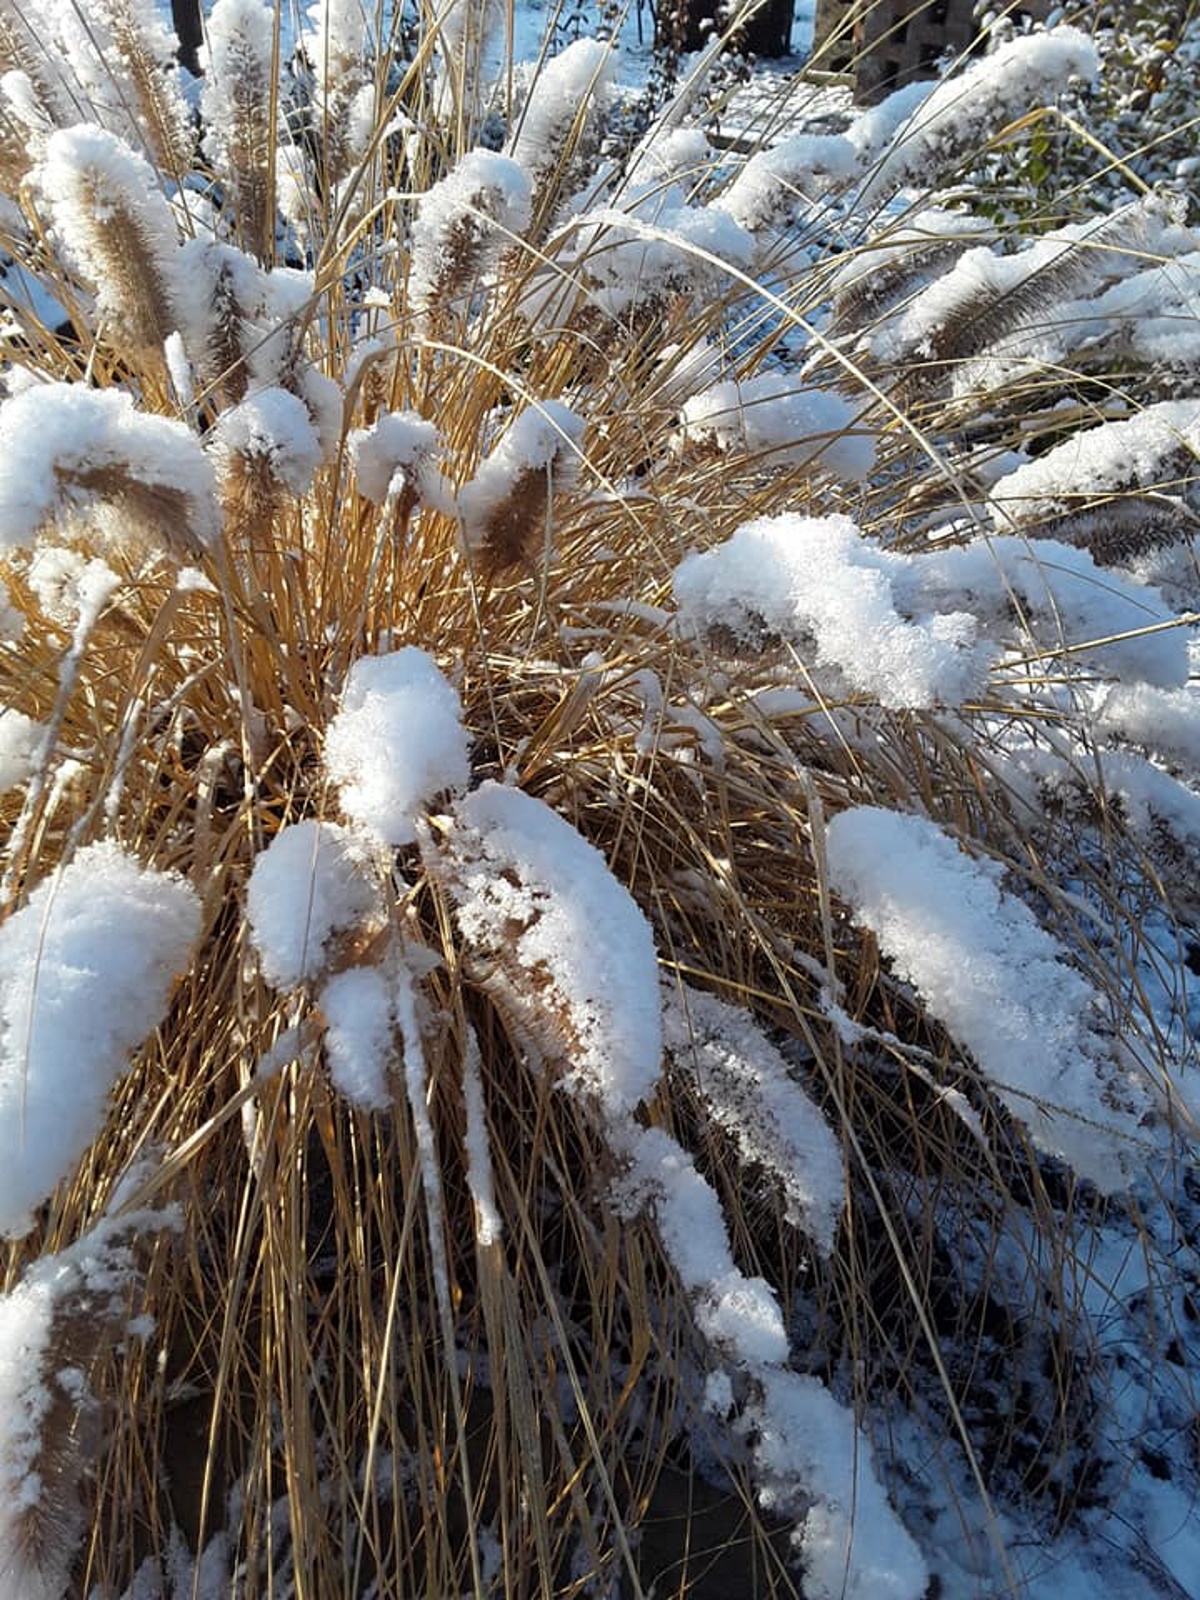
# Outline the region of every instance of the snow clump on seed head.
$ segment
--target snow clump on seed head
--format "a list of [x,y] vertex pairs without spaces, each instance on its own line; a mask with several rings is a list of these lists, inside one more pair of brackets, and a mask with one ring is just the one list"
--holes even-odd
[[412,844],[417,838],[416,819],[434,797],[443,791],[465,789],[470,773],[468,745],[459,696],[427,653],[412,645],[387,655],[360,659],[350,669],[340,710],[326,731],[325,766],[340,791],[346,815],[391,847]]
[[0,554],[31,545],[39,533],[58,517],[84,514],[104,520],[106,506],[119,513],[105,529],[116,543],[126,516],[132,514],[141,528],[175,555],[190,554],[212,542],[219,527],[213,467],[193,435],[182,423],[137,411],[130,395],[114,389],[98,390],[82,384],[53,383],[26,388],[0,407]]
[[114,842],[89,845],[33,892],[27,903],[0,926],[0,1234],[18,1235],[28,1227],[31,1210],[49,1195],[103,1129],[108,1094],[132,1054],[162,1018],[173,976],[185,969],[200,928],[200,904],[192,887],[179,876],[143,867]]
[[380,896],[365,849],[348,830],[332,823],[304,820],[282,830],[256,859],[247,887],[246,914],[265,978],[276,988],[289,989],[320,975],[327,965],[329,941],[337,934],[354,930],[375,920],[380,910]]
[[545,803],[518,790],[488,781],[457,804],[444,858],[430,857],[430,866],[446,881],[457,907],[460,930],[496,1000],[541,1047],[544,1055],[556,1053],[568,1064],[563,1087],[595,1095],[608,1116],[625,1113],[653,1091],[661,1069],[662,1033],[656,954],[650,926],[634,900],[612,874],[602,854]]

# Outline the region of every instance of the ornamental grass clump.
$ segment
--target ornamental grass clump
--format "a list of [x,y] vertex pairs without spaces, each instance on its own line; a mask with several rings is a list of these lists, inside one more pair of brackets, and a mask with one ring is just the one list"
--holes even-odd
[[202,88],[167,63],[141,0],[106,0],[90,35],[54,0],[43,31],[0,0],[3,317],[0,429],[0,1591],[21,1600],[706,1594],[907,1599],[986,1592],[1179,1595],[1192,1579],[1172,1540],[1195,1496],[1196,1235],[1198,718],[1192,683],[1199,237],[1172,195],[1007,225],[981,179],[1097,60],[1079,29],[1036,30],[932,88],[863,112],[803,79],[732,144],[692,117],[703,83],[632,113],[613,45],[585,39],[518,72],[492,6],[457,3],[411,17],[322,2],[297,30],[261,0],[215,0]]

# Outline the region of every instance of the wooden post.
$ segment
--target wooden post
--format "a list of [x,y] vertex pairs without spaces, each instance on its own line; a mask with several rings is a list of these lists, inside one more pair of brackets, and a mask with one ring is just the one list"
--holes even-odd
[[[655,48],[668,54],[700,50],[727,25],[726,8],[721,0],[660,0],[656,13]],[[773,59],[790,53],[795,0],[763,0],[733,36],[737,47],[761,58]]]
[[179,40],[178,57],[181,64],[194,76],[200,76],[202,71],[199,59],[199,51],[204,40],[201,11],[201,0],[171,0],[174,29]]

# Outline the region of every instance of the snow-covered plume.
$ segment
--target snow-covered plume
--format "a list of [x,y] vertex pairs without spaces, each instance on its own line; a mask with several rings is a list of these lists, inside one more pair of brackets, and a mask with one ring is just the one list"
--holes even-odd
[[40,137],[50,122],[66,126],[78,121],[82,112],[79,89],[54,28],[48,28],[45,11],[38,17],[16,0],[0,0],[0,47],[6,67],[13,69],[5,73],[6,80],[20,79],[16,84],[6,83],[4,95],[6,108],[13,107],[18,123]]
[[1037,1147],[1059,1157],[1107,1192],[1121,1186],[1140,1159],[1138,1130],[1152,1108],[1146,1087],[1119,1059],[1119,1049],[1106,1032],[1100,998],[1024,902],[1006,889],[999,865],[967,856],[952,837],[926,819],[870,807],[845,812],[828,825],[826,845],[832,887],[852,907],[856,921],[871,930],[899,978],[913,985],[930,1012],[971,1055],[1005,1105],[1026,1126]]
[[844,515],[813,519],[789,513],[746,523],[716,549],[687,557],[673,575],[680,630],[692,635],[715,634],[731,638],[735,646],[757,649],[779,637],[801,648],[815,647],[814,665],[834,669],[851,691],[873,695],[885,706],[926,707],[941,703],[957,704],[981,690],[997,651],[981,634],[972,611],[920,605],[920,595],[903,593],[919,558],[884,551]]
[[639,207],[598,207],[569,222],[570,248],[556,251],[554,271],[535,278],[527,312],[543,300],[553,321],[564,312],[569,288],[582,287],[588,304],[603,313],[606,327],[614,318],[627,322],[635,309],[652,316],[674,297],[713,294],[728,277],[725,267],[743,271],[751,265],[753,247],[748,235],[718,207],[685,205],[676,191],[667,190],[645,198]]
[[527,405],[513,420],[502,439],[458,495],[466,548],[489,574],[517,566],[531,566],[548,549],[554,497],[574,483],[578,472],[579,445],[586,423],[559,401],[548,400]]
[[8,70],[0,78],[0,171],[3,175],[6,191],[11,192],[24,182],[29,171],[43,156],[46,141],[54,129],[40,102],[37,91],[27,73],[19,70]]
[[229,196],[228,215],[236,219],[238,240],[242,247],[264,261],[269,256],[274,232],[274,218],[271,122],[273,97],[272,77],[276,8],[267,0],[216,0],[207,20],[208,64],[201,104],[205,128],[204,149]]
[[905,185],[934,186],[953,171],[964,154],[980,146],[994,132],[1061,92],[1072,78],[1092,79],[1100,69],[1095,43],[1078,28],[1060,25],[1052,30],[1016,37],[922,96],[912,114],[903,121],[880,156],[862,190],[861,204],[875,209]]
[[574,170],[588,163],[597,143],[616,54],[610,43],[580,38],[539,70],[505,151],[527,171],[532,183],[534,217],[544,226],[550,219],[542,215],[552,177],[566,166]]
[[95,124],[86,124],[58,130],[50,138],[35,180],[49,208],[50,219],[68,260],[93,291],[110,337],[130,343],[142,351],[159,351],[179,323],[175,302],[179,269],[178,239],[172,212],[151,166],[114,134]]
[[91,1389],[90,1373],[98,1358],[127,1335],[131,1296],[139,1278],[130,1234],[156,1220],[141,1214],[126,1218],[104,1218],[74,1243],[29,1265],[9,1293],[0,1297],[0,1591],[13,1600],[58,1600],[69,1591],[70,1572],[87,1527],[79,1488],[102,1436],[102,1411]]
[[70,1171],[103,1127],[109,1091],[165,1010],[172,978],[185,969],[201,923],[197,894],[178,876],[144,867],[118,845],[106,842],[88,846],[34,891],[27,903],[0,926],[0,1234],[17,1235],[30,1226],[30,1213]]
[[181,91],[175,63],[179,42],[155,0],[97,0],[85,10],[69,1],[51,7],[87,114],[147,153],[163,171],[184,172],[190,164],[192,127],[189,109]]
[[[185,343],[205,378],[227,402],[242,401],[248,393],[282,389],[302,402],[325,460],[341,438],[343,398],[339,384],[319,370],[306,355],[304,333],[317,297],[312,273],[280,267],[266,272],[244,251],[210,242],[195,241],[185,248],[189,285],[185,298]],[[306,455],[311,443],[302,441],[303,426],[293,408],[277,398],[262,402],[274,412],[285,437],[291,440],[288,453]]]
[[830,1253],[844,1201],[845,1184],[843,1155],[840,1143],[786,1061],[746,1009],[729,1005],[702,991],[683,986],[677,994],[668,992],[664,1009],[665,1044],[677,1071],[688,1081],[710,1115],[734,1140],[744,1163],[759,1167],[781,1186],[787,1220],[807,1232],[824,1256]]
[[996,230],[992,221],[964,212],[951,212],[934,206],[905,214],[899,222],[889,219],[871,236],[840,258],[829,280],[836,330],[856,333],[947,271],[969,247],[994,240]]
[[117,574],[101,559],[88,559],[75,550],[64,546],[38,546],[29,565],[27,574],[30,588],[45,616],[63,631],[73,632],[84,615],[96,616],[104,602],[120,583]]
[[844,187],[860,169],[860,155],[852,143],[842,134],[796,134],[753,154],[715,204],[728,213],[739,225],[753,234],[783,229],[815,201],[835,188]]
[[850,1409],[840,1404],[816,1377],[776,1368],[760,1374],[761,1399],[747,1407],[737,1426],[752,1442],[753,1471],[761,1504],[777,1516],[802,1518],[794,1539],[803,1564],[804,1594],[814,1600],[920,1600],[928,1591],[930,1572],[915,1542],[889,1504],[875,1470],[874,1453]]
[[[1120,515],[1122,498],[1133,497],[1148,520],[1156,508],[1161,513],[1167,495],[1195,495],[1200,473],[1200,400],[1161,401],[1126,419],[1109,422],[1073,434],[1068,440],[995,482],[991,491],[992,517],[998,530],[1035,527],[1068,539],[1081,518],[1090,513],[1115,521]],[[1136,498],[1147,490],[1154,493],[1154,504]]]
[[396,1057],[399,1025],[395,1009],[394,980],[377,966],[352,966],[330,977],[320,990],[319,1005],[327,1027],[324,1038],[325,1058],[335,1088],[343,1097],[364,1111],[384,1111],[392,1104],[388,1084],[388,1064]]
[[460,136],[473,130],[480,118],[486,81],[484,58],[487,48],[503,19],[503,8],[499,0],[445,0],[437,9],[437,37],[438,53],[435,106],[438,117],[443,123],[454,124]]
[[301,36],[301,45],[312,69],[312,118],[320,130],[321,186],[326,193],[340,192],[357,215],[358,197],[356,186],[339,189],[355,161],[365,152],[375,128],[377,112],[371,37],[375,8],[361,0],[313,0],[307,11],[308,24]]
[[393,496],[410,508],[422,502],[430,502],[439,507],[447,496],[436,464],[442,444],[436,425],[411,411],[386,413],[367,429],[354,430],[349,436],[348,443],[360,494],[381,507]]
[[332,780],[340,789],[343,808],[352,819],[392,847],[415,842],[418,819],[438,794],[465,788],[470,775],[468,742],[459,697],[428,654],[412,645],[383,656],[361,658],[350,668],[340,709],[327,730],[324,762]]
[[532,193],[529,175],[519,163],[498,153],[477,149],[464,156],[450,173],[421,197],[412,231],[409,289],[414,307],[427,323],[477,287],[505,246],[524,233],[530,224]]
[[69,0],[53,0],[35,13],[15,0],[8,0],[0,9],[0,37],[6,60],[27,74],[36,100],[60,127],[86,121],[99,123],[134,147],[145,150],[164,170],[183,171],[188,163],[190,128],[187,106],[180,91],[175,63],[178,42],[153,0],[99,0],[85,9]]
[[903,601],[941,611],[951,608],[971,608],[981,634],[1006,643],[1018,656],[1029,651],[1062,656],[1063,666],[1077,665],[1089,674],[1101,672],[1125,681],[1141,680],[1168,688],[1185,683],[1189,673],[1188,639],[1175,614],[1154,589],[1100,568],[1088,552],[1051,539],[1029,539],[1013,536],[980,540],[915,557],[905,571],[912,588]]
[[301,36],[303,48],[312,66],[316,82],[317,104],[323,107],[349,104],[362,84],[374,10],[364,6],[363,0],[314,0],[307,9],[307,25]]
[[628,206],[630,190],[666,192],[677,185],[685,191],[694,183],[706,177],[711,163],[711,148],[706,130],[696,127],[676,127],[665,131],[661,123],[655,122],[648,128],[626,164],[620,198],[622,206]]
[[45,727],[14,708],[0,706],[0,795],[27,781],[33,771],[45,732]]
[[379,925],[382,905],[378,881],[365,847],[349,830],[332,823],[305,820],[283,828],[257,858],[247,884],[246,915],[265,979],[278,989],[290,989],[321,976],[335,959],[337,937],[361,936]]
[[249,356],[264,339],[268,276],[253,258],[235,247],[203,236],[183,243],[181,276],[177,296],[179,327],[187,355],[203,384],[223,403],[235,403],[244,398],[249,382]]
[[749,1375],[751,1398],[734,1422],[734,1431],[750,1440],[753,1478],[760,1502],[769,1512],[798,1522],[793,1538],[804,1562],[806,1591],[827,1600],[853,1595],[859,1600],[921,1600],[929,1574],[916,1546],[890,1506],[875,1472],[872,1452],[850,1409],[840,1404],[818,1378],[787,1370],[788,1338],[777,1297],[765,1280],[747,1277],[735,1264],[728,1229],[717,1194],[685,1150],[662,1128],[641,1126],[630,1116],[607,1130],[625,1169],[611,1190],[613,1202],[626,1218],[648,1209],[665,1253],[689,1297],[696,1325],[718,1364],[706,1387],[712,1409],[727,1411],[735,1404],[731,1369],[744,1387]]
[[602,854],[545,803],[516,789],[488,781],[456,804],[448,834],[426,848],[427,867],[450,889],[464,943],[481,982],[548,1070],[558,1073],[567,1091],[593,1097],[608,1116],[623,1114],[652,1093],[661,1069],[662,1035],[656,954],[650,927],[626,889],[616,880]]
[[1019,336],[1029,330],[1034,351],[1044,329],[1066,314],[1071,298],[1124,268],[1133,252],[1144,247],[1153,222],[1154,200],[1131,204],[1084,226],[1070,226],[1045,235],[1027,247],[1008,255],[983,245],[960,252],[948,272],[921,290],[903,312],[873,332],[867,342],[875,358],[904,372],[909,386],[923,389],[946,380],[955,394],[992,384],[1006,373],[1005,354],[1020,347]]
[[999,538],[917,554],[884,550],[843,515],[815,519],[788,513],[743,524],[722,546],[685,558],[672,578],[681,632],[754,653],[783,639],[811,659],[808,665],[834,672],[826,690],[871,694],[884,706],[916,708],[959,704],[983,692],[989,671],[1007,649],[1015,655],[1064,653],[1064,662],[1168,687],[1183,683],[1188,673],[1187,639],[1157,592],[1099,569],[1088,552],[1052,541]]
[[145,542],[179,559],[192,559],[210,544],[219,529],[213,466],[192,433],[180,423],[137,411],[129,394],[113,389],[94,389],[81,384],[54,383],[27,388],[0,407],[0,552],[29,546],[40,532],[59,519],[82,518],[118,549]]
[[845,136],[853,146],[864,163],[873,159],[892,143],[900,129],[910,122],[922,104],[938,86],[938,80],[921,78],[894,90],[880,101],[859,111],[845,131]]
[[[250,406],[230,424],[234,435],[253,445],[251,452],[280,487],[292,488],[333,451],[342,434],[343,395],[338,383],[317,369],[306,353],[305,337],[316,295],[312,273],[287,267],[265,271],[246,252],[211,241],[195,240],[184,247],[187,285],[180,297],[184,343],[202,378],[224,402],[235,404],[250,397]],[[310,427],[306,425],[282,391],[302,402]]]
[[750,1371],[787,1361],[788,1341],[777,1297],[763,1278],[747,1278],[735,1264],[727,1226],[717,1193],[690,1156],[667,1131],[656,1127],[645,1128],[630,1119],[614,1131],[613,1143],[626,1168],[611,1193],[620,1213],[629,1218],[648,1208],[652,1213],[657,1234],[673,1269],[691,1298],[697,1328],[727,1362]]
[[693,441],[711,441],[724,453],[737,452],[761,457],[772,467],[804,467],[822,470],[844,480],[859,482],[869,474],[875,461],[875,432],[856,425],[861,404],[833,391],[811,388],[795,375],[770,371],[746,379],[724,381],[687,400],[682,411],[681,449]]
[[227,507],[252,517],[266,513],[280,493],[303,495],[310,487],[323,455],[320,438],[302,399],[284,389],[275,387],[256,391],[234,407],[222,413],[214,429],[210,447],[219,465],[222,496]]

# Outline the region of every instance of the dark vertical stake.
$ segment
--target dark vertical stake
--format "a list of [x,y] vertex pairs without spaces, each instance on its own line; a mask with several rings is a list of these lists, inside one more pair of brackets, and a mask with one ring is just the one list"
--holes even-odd
[[203,32],[201,10],[201,0],[171,0],[174,28],[179,42],[178,57],[181,64],[194,76],[200,76],[202,71],[198,53],[203,41]]

